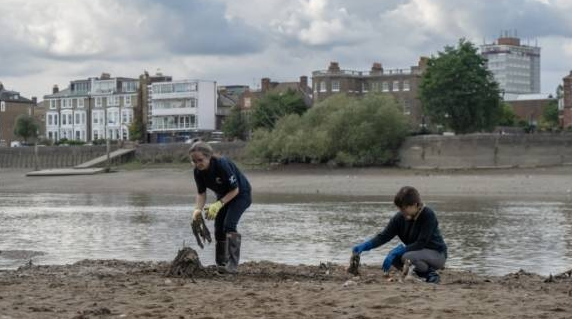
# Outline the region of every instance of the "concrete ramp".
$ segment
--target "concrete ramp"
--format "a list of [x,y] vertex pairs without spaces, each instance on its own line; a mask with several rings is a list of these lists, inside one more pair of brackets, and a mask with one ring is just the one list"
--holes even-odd
[[[101,165],[106,163],[107,159],[107,155],[104,155],[89,161],[76,166],[74,167],[77,169],[83,169],[90,168]],[[110,160],[113,161],[113,159],[122,157],[122,156],[130,154],[135,152],[135,149],[119,149],[110,153]]]
[[60,176],[83,175],[92,175],[102,173],[106,171],[106,168],[98,168],[76,169],[72,168],[70,169],[52,169],[36,171],[30,172],[25,175],[28,176],[33,176],[37,177],[44,176]]

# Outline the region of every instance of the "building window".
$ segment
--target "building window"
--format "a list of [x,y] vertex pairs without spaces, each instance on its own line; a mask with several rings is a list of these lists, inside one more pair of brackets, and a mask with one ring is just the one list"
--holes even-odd
[[95,140],[99,139],[99,137],[98,130],[93,130],[93,139]]
[[395,91],[393,92],[398,91],[399,91],[399,81],[395,81],[393,82],[392,91]]
[[[54,125],[57,125],[55,126],[59,125],[59,121],[58,116],[56,113],[54,116]],[[57,136],[56,137],[57,139]]]
[[409,80],[404,80],[403,83],[403,91],[410,91],[410,84]]
[[80,98],[76,101],[78,101],[78,108],[84,108],[84,99],[82,98]]
[[95,106],[97,107],[101,107],[102,105],[102,97],[96,97],[95,102]]
[[52,125],[52,115],[50,115],[52,114],[48,115],[48,125]]
[[246,108],[250,108],[251,106],[251,98],[249,97],[245,97],[244,100],[244,107]]
[[336,80],[331,82],[332,86],[332,92],[339,92],[340,90],[340,82]]
[[80,118],[81,120],[81,115],[78,113],[76,113],[75,116],[75,124],[77,125],[81,124]]
[[66,115],[62,115],[62,125],[67,125],[67,117]]
[[320,82],[320,92],[327,92],[326,83],[327,82],[324,81]]
[[0,103],[0,112],[5,112],[5,103],[6,102],[2,101]]
[[49,100],[50,108],[51,109],[56,109],[57,105],[57,101],[55,100]]
[[365,93],[369,92],[369,83],[365,82],[363,82],[362,85],[362,92]]
[[131,106],[132,102],[132,98],[131,95],[128,95],[124,97],[125,106]]
[[118,97],[116,96],[109,96],[107,99],[107,105],[110,106],[117,106],[119,104],[118,101]]
[[382,92],[389,92],[389,83],[387,82],[383,82],[382,85]]

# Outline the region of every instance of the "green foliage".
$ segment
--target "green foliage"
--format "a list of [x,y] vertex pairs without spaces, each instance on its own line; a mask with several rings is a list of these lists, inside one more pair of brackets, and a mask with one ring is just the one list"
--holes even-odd
[[92,141],[92,144],[95,145],[106,145],[106,139],[96,139]]
[[284,116],[291,114],[296,114],[301,115],[308,109],[305,103],[302,95],[298,92],[290,89],[283,93],[269,93],[255,102],[251,116],[251,127],[254,131],[259,128],[273,129],[277,121]]
[[17,136],[24,139],[25,143],[30,138],[34,138],[38,136],[39,125],[38,125],[33,117],[28,115],[21,115],[16,118],[16,120],[13,132]]
[[511,105],[507,103],[503,102],[501,105],[501,110],[499,116],[498,125],[503,126],[516,126],[517,122],[517,117]]
[[143,139],[144,135],[144,128],[143,124],[138,121],[134,121],[129,127],[129,137],[131,141],[140,141]]
[[255,131],[252,139],[247,149],[247,155],[251,158],[265,160],[271,162],[282,162],[323,163],[332,162],[338,165],[349,166],[381,165],[394,163],[397,159],[397,151],[407,135],[409,130],[407,118],[402,114],[402,109],[392,97],[372,94],[361,99],[349,98],[344,95],[335,95],[319,103],[303,115],[293,114],[284,117],[277,121],[273,131],[263,128]]
[[433,124],[443,125],[453,130],[457,133],[468,133],[485,130],[492,130],[499,120],[499,116],[501,112],[500,95],[498,84],[494,81],[492,73],[486,69],[484,58],[478,53],[477,48],[470,42],[460,39],[457,47],[446,46],[444,52],[439,52],[438,57],[432,57],[428,63],[428,67],[421,80],[419,96],[425,112],[430,118]]
[[557,129],[559,126],[559,119],[558,102],[556,101],[552,101],[548,103],[548,105],[544,108],[543,112],[540,125],[543,129],[550,130]]
[[58,146],[61,145],[78,146],[85,145],[85,142],[80,140],[69,140],[66,138],[64,138],[54,143]]
[[241,110],[237,107],[233,107],[229,116],[225,120],[222,126],[222,130],[227,138],[235,138],[243,140],[246,140],[248,132],[248,125],[246,117]]

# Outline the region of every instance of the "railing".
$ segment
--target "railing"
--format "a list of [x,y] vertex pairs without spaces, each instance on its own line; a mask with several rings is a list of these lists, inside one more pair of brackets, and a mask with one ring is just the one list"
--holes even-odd
[[168,124],[159,123],[157,124],[151,125],[149,129],[150,131],[171,130],[181,130],[196,129],[196,125],[191,125],[190,123],[178,124]]

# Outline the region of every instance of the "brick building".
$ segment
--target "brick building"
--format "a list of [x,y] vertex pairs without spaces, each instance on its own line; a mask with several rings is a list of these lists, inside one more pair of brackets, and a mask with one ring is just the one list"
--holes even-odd
[[35,104],[36,106],[36,98],[28,99],[21,96],[19,92],[9,90],[5,89],[2,83],[0,81],[0,146],[9,146],[12,141],[19,141],[20,139],[15,136],[13,132],[15,123],[18,116],[23,115],[33,115]]
[[545,109],[551,102],[557,102],[557,99],[552,97],[550,94],[524,94],[520,95],[511,95],[507,98],[505,98],[505,102],[511,106],[518,120],[524,121],[530,125],[538,125],[538,124],[542,117]]
[[239,98],[238,105],[242,110],[248,112],[254,105],[255,101],[267,94],[274,93],[280,94],[290,90],[297,92],[301,94],[307,106],[311,107],[313,100],[311,88],[308,85],[308,76],[301,76],[298,82],[277,82],[273,81],[269,78],[261,78],[261,87],[257,90],[246,90]]
[[374,63],[369,71],[365,71],[347,70],[341,69],[337,62],[331,62],[327,70],[313,71],[312,76],[313,94],[314,102],[319,102],[335,94],[344,93],[350,96],[360,97],[370,92],[392,95],[402,105],[404,114],[408,115],[415,126],[421,125],[424,121],[421,110],[421,105],[418,97],[418,89],[421,77],[427,66],[428,58],[422,57],[416,66],[413,66],[409,69],[384,69],[380,63]]
[[559,104],[559,114],[560,126],[565,129],[569,129],[572,125],[572,70],[570,74],[563,78],[563,97]]

